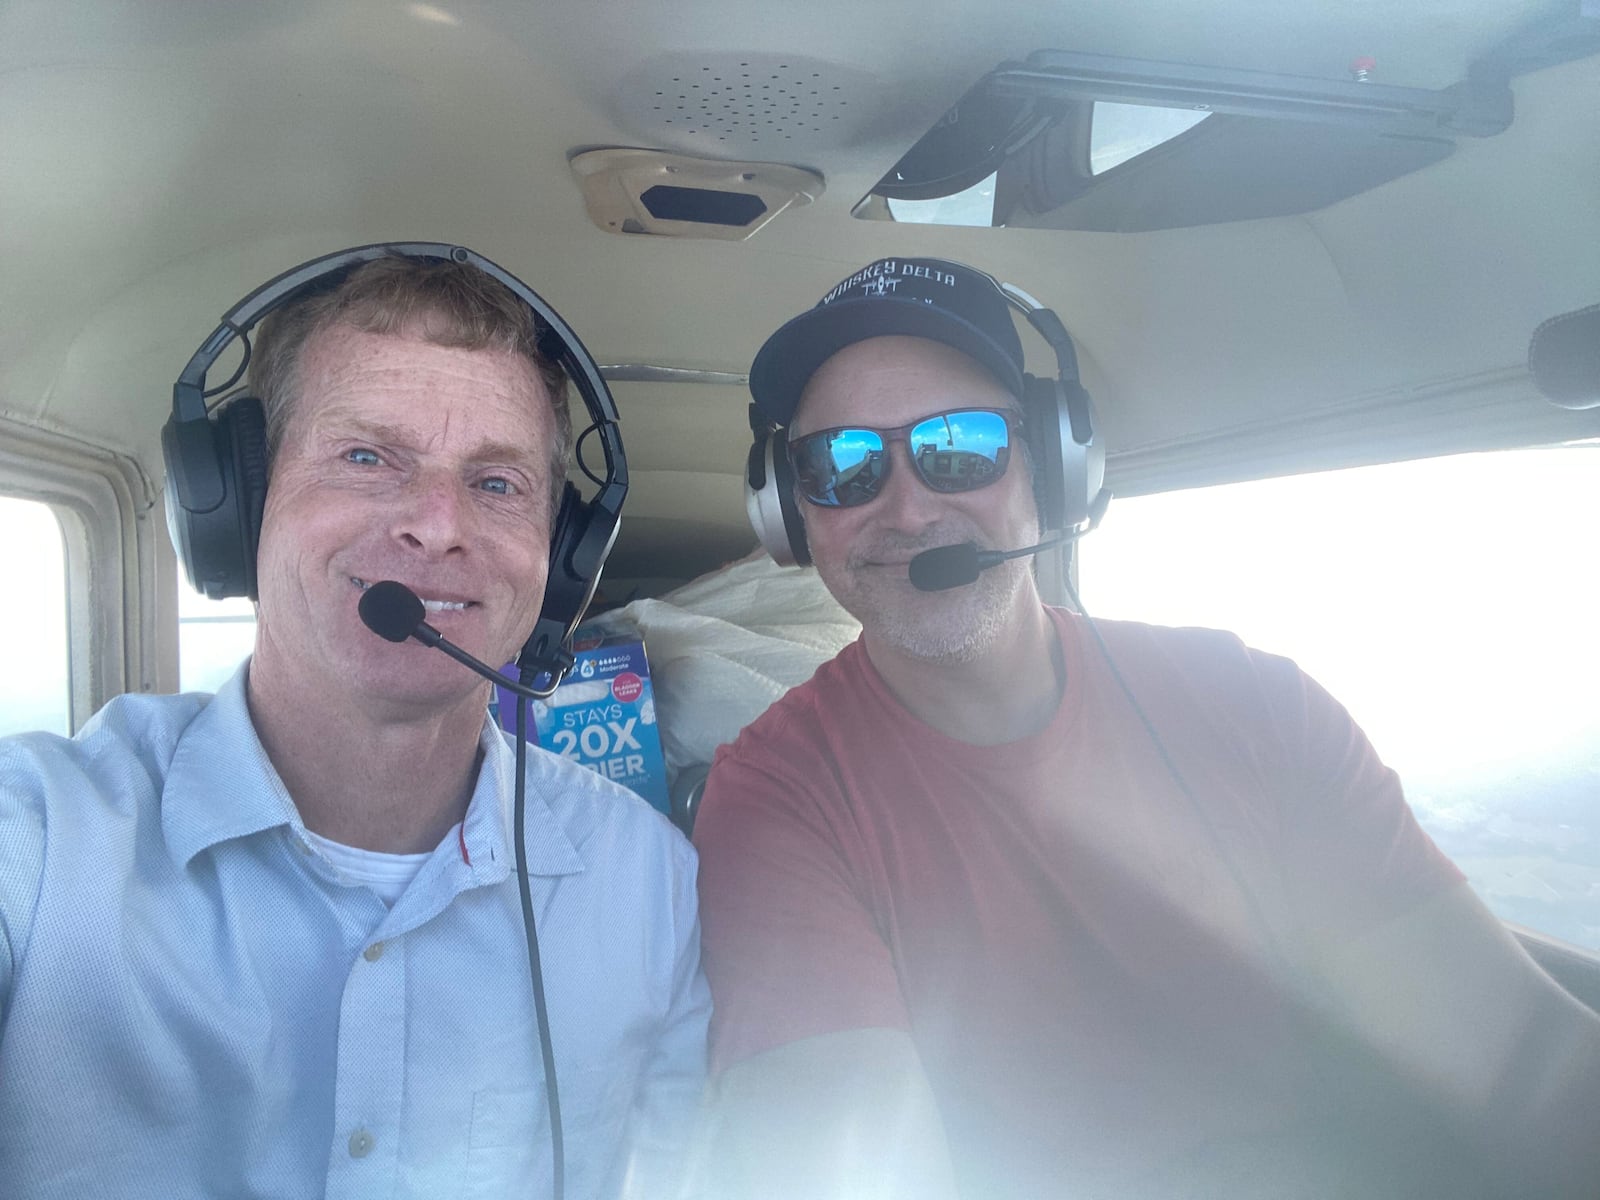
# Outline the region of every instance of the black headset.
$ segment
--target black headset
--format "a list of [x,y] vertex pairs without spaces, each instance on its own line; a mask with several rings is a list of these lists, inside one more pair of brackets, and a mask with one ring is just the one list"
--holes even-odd
[[[1032,459],[1034,489],[1042,537],[1058,532],[1087,530],[1096,522],[1108,498],[1104,492],[1105,451],[1094,427],[1092,400],[1080,380],[1076,353],[1071,337],[1055,313],[1018,288],[990,277],[990,281],[1047,341],[1056,356],[1057,376],[1053,379],[1024,374],[1023,408],[1025,432]],[[811,561],[784,433],[755,405],[750,406],[750,418],[754,440],[747,462],[745,489],[747,514],[764,550],[780,565],[809,565]]]
[[[305,262],[262,285],[224,314],[221,323],[192,356],[173,387],[173,413],[161,432],[162,450],[167,474],[166,509],[171,540],[193,588],[211,598],[257,597],[256,558],[268,481],[268,448],[263,408],[258,398],[240,393],[209,411],[207,399],[226,392],[242,377],[251,357],[248,332],[268,314],[312,292],[330,290],[359,265],[388,256],[471,265],[509,288],[537,317],[540,350],[561,367],[580,393],[592,423],[576,441],[597,433],[607,469],[594,498],[585,501],[570,481],[565,483],[550,542],[549,572],[540,614],[517,662],[528,678],[547,672],[551,689],[571,666],[570,638],[588,606],[617,533],[629,481],[615,403],[593,358],[561,316],[524,283],[491,261],[463,247],[440,243],[407,242],[365,245]],[[222,352],[237,338],[244,342],[243,359],[231,378],[215,388],[205,388],[205,375]]]

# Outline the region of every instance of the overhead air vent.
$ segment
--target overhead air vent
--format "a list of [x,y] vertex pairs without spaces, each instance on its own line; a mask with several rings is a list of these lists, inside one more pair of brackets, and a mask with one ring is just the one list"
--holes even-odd
[[646,149],[609,148],[575,153],[569,161],[582,190],[589,215],[598,227],[613,233],[743,240],[788,208],[808,204],[825,189],[821,176],[797,167],[760,163],[705,160]]
[[759,196],[746,192],[732,192],[693,187],[658,185],[646,190],[639,198],[651,215],[659,219],[743,227],[750,225],[768,210]]

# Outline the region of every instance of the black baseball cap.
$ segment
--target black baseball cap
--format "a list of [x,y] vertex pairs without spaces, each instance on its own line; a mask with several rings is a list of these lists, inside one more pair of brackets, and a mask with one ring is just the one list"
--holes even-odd
[[751,367],[748,386],[757,405],[777,426],[788,426],[809,377],[832,355],[856,342],[884,335],[916,336],[943,343],[971,357],[991,371],[1003,386],[1020,398],[1023,393],[1024,357],[1009,303],[991,276],[961,264],[934,258],[883,258],[863,268],[836,285],[811,309],[785,323],[761,347]]

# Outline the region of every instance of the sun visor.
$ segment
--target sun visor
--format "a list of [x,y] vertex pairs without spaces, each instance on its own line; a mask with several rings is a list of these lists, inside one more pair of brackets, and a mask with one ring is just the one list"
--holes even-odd
[[893,166],[853,210],[859,218],[924,223],[1138,233],[1310,213],[1443,161],[1464,140],[1498,136],[1515,118],[1513,78],[1600,52],[1600,0],[1584,0],[1581,9],[1542,18],[1462,67],[1457,82],[1439,89],[1379,83],[1377,61],[1366,55],[1349,60],[1348,78],[1288,75],[1233,67],[1115,57],[1069,50],[1037,50],[1024,60],[1003,62],[972,86]]

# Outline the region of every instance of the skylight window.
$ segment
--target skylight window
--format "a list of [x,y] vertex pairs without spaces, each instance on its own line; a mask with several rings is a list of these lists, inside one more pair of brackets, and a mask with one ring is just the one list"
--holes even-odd
[[1211,115],[1209,111],[1191,108],[1179,109],[1096,101],[1093,106],[1089,150],[1091,175],[1099,175],[1182,134]]
[[948,196],[925,200],[916,200],[889,198],[886,202],[894,220],[898,222],[945,225],[987,227],[994,224],[994,203],[996,174],[992,173],[964,190]]

